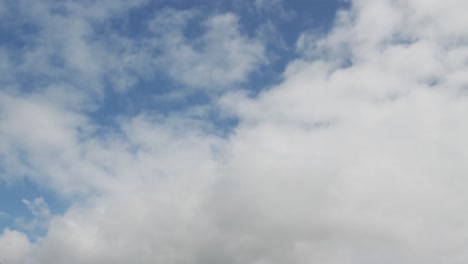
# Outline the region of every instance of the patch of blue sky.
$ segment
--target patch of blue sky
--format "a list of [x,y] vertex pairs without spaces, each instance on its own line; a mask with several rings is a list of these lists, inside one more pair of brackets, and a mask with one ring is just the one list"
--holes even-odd
[[[18,24],[6,22],[7,23],[0,23],[0,41],[2,48],[7,48],[11,50],[15,50],[19,51],[29,44],[27,36],[31,36],[33,34],[37,33],[37,28],[32,24],[26,23],[22,24],[22,23]],[[4,21],[6,19],[1,19],[0,21]]]
[[14,220],[21,218],[26,222],[30,222],[34,220],[34,215],[28,210],[27,206],[23,203],[23,199],[31,201],[37,198],[42,197],[47,204],[50,210],[52,215],[60,215],[69,207],[69,201],[59,198],[56,194],[33,182],[26,177],[21,178],[23,179],[10,182],[9,183],[0,181],[0,212],[2,212],[2,216],[0,218],[0,230],[7,228],[18,229],[26,232],[31,239],[33,239],[44,234],[45,230],[38,229],[32,230],[22,230],[22,227]]
[[30,21],[27,17],[22,15],[20,9],[15,1],[4,1],[5,10],[0,17],[0,41],[1,47],[5,48],[16,49],[18,50],[23,48],[29,44],[29,38],[33,35],[39,32],[39,27],[35,24]]

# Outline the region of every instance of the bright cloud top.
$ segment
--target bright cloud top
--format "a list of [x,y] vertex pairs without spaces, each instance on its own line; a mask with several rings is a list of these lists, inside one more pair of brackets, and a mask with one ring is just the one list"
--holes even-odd
[[[247,88],[259,84],[252,77],[273,62],[272,46],[261,33],[262,28],[279,26],[269,21],[248,32],[238,10],[209,12],[201,7],[184,8],[158,8],[143,13],[136,23],[133,11],[148,8],[148,3],[119,1],[77,2],[36,1],[33,9],[24,1],[0,3],[0,12],[16,11],[16,40],[0,49],[2,76],[0,80],[0,168],[2,185],[12,185],[27,178],[70,204],[62,213],[55,213],[42,197],[23,200],[33,219],[24,219],[0,208],[0,218],[15,218],[16,224],[5,228],[0,236],[0,261],[5,264],[24,263],[303,263],[466,263],[468,259],[467,167],[468,149],[466,117],[468,113],[466,90],[468,83],[468,24],[463,12],[468,5],[464,1],[414,0],[353,0],[347,9],[338,10],[332,28],[325,32],[310,27],[298,36],[279,83],[252,91]],[[151,88],[159,95],[178,93],[181,98],[207,97],[162,114],[156,99],[150,107],[133,94],[146,93],[152,98]],[[110,96],[128,99],[131,111],[113,116],[110,123],[95,114],[105,108]],[[296,12],[286,9],[286,3],[255,1],[248,10],[257,9],[257,13],[278,12],[278,19],[293,19]],[[221,120],[237,120],[228,133],[223,133]],[[141,32],[129,30],[130,20],[141,28]]]

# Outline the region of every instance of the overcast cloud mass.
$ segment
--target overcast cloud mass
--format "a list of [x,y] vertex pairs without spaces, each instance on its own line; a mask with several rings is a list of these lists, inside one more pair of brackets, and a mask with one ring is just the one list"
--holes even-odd
[[[159,263],[164,264],[311,264],[405,264],[468,263],[468,25],[466,0],[365,0],[337,1],[329,18],[305,12],[302,1],[221,1],[217,4],[194,1],[146,1],[102,0],[98,1],[0,0],[0,194],[0,263],[9,264]],[[307,10],[325,10],[327,1],[310,2]]]

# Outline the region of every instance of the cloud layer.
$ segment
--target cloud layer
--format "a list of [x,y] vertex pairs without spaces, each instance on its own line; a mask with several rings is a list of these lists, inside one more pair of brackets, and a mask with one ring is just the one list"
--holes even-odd
[[[39,27],[24,40],[25,49],[3,48],[0,68],[5,69],[0,96],[0,160],[3,182],[15,182],[25,176],[71,203],[63,214],[52,214],[43,198],[24,202],[47,230],[47,234],[34,241],[28,239],[27,230],[4,229],[0,236],[0,261],[10,264],[19,263],[263,263],[466,263],[468,238],[467,188],[468,128],[465,121],[468,111],[466,88],[468,84],[468,23],[462,11],[467,5],[464,1],[376,0],[353,0],[349,9],[339,11],[332,29],[325,33],[312,30],[301,33],[296,43],[297,58],[290,58],[280,82],[254,96],[237,87],[249,81],[249,76],[267,62],[266,43],[242,31],[239,16],[231,13],[205,15],[201,9],[180,10],[166,9],[148,17],[144,36],[130,38],[122,28],[102,29],[108,19],[122,16],[130,7],[125,2],[107,1],[59,4],[42,0],[25,16],[25,24],[39,21]],[[153,80],[157,74],[167,76],[184,94],[199,89],[210,96],[210,103],[163,115],[153,108],[115,117],[112,127],[102,124],[91,117],[106,97],[110,87],[125,96],[143,80]],[[221,134],[212,118],[213,113],[238,120],[230,135]],[[196,23],[197,35],[189,37],[185,30]],[[22,12],[26,11],[21,0],[15,8]]]

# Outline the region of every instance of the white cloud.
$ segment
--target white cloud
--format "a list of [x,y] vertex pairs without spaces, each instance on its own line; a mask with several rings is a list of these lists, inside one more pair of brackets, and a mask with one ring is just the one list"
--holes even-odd
[[135,57],[144,58],[133,49],[138,47],[138,43],[132,43],[132,48],[128,47],[128,39],[105,30],[106,24],[111,19],[116,19],[126,12],[144,6],[145,1],[85,1],[75,2],[71,1],[61,2],[44,0],[31,3],[27,1],[17,1],[7,4],[8,12],[8,17],[2,20],[6,29],[10,28],[10,32],[13,36],[11,41],[19,47],[14,49],[14,45],[8,45],[5,49],[8,56],[2,63],[1,67],[6,72],[0,79],[18,86],[18,80],[22,81],[21,85],[27,86],[27,90],[40,89],[48,85],[67,84],[75,87],[83,93],[91,93],[96,101],[101,99],[104,81],[108,81],[114,85],[116,90],[126,90],[135,84],[134,79],[145,74],[133,61]]
[[[468,105],[465,95],[467,59],[464,27],[452,23],[465,21],[455,5],[464,6],[463,2],[356,0],[351,10],[341,12],[332,31],[322,37],[306,32],[299,39],[297,45],[299,58],[289,63],[281,83],[252,98],[238,91],[226,93],[218,102],[219,111],[237,117],[240,123],[228,139],[217,136],[203,115],[176,114],[163,117],[151,112],[120,119],[118,127],[111,129],[92,124],[78,108],[66,108],[67,103],[49,103],[39,93],[24,97],[3,92],[0,98],[2,119],[0,149],[11,175],[21,174],[21,167],[36,181],[65,196],[79,198],[62,216],[52,216],[46,235],[31,246],[25,235],[7,229],[0,238],[0,245],[19,245],[3,254],[14,263],[190,263],[464,263],[468,258],[466,247],[468,230],[466,165],[468,144],[466,120]],[[196,86],[225,85],[242,81],[258,62],[261,46],[239,33],[237,18],[229,13],[207,18],[204,32],[195,44],[187,42],[180,30],[197,13],[168,11],[177,16],[171,25],[163,25],[163,57],[183,56],[184,60],[166,60],[169,74],[177,74],[185,84]],[[237,58],[222,56],[226,51],[248,51],[238,66]],[[219,80],[205,73],[216,69],[226,80]],[[186,69],[177,63],[187,60],[194,69]],[[54,89],[46,96],[55,95],[65,101]],[[220,63],[229,67],[218,69]]]
[[271,1],[263,0],[255,0],[253,3],[253,7],[254,5],[256,11],[260,14],[265,13],[272,13],[277,14],[278,18],[285,19],[290,19],[294,17],[296,15],[295,12],[289,9],[285,8],[283,0],[269,0]]
[[194,17],[201,16],[194,10],[185,11],[165,10],[152,21],[151,27],[155,33],[163,37],[152,39],[154,46],[162,55],[156,58],[158,66],[166,71],[172,78],[186,85],[198,88],[214,90],[223,90],[235,84],[246,81],[251,73],[267,60],[264,55],[264,48],[261,42],[244,35],[239,31],[238,17],[232,14],[215,15],[203,21],[204,34],[194,39],[188,39],[183,33],[189,22],[193,23]]
[[[22,49],[9,48],[0,52],[0,57],[5,57],[0,66],[5,72],[1,80],[17,85],[17,80],[23,80],[29,89],[40,89],[45,85],[68,84],[78,88],[84,93],[91,93],[95,100],[100,100],[106,84],[110,84],[115,91],[124,92],[137,85],[139,81],[153,78],[159,74],[168,75],[174,81],[188,86],[212,90],[223,90],[233,85],[247,81],[251,73],[258,69],[260,65],[266,63],[263,44],[258,40],[245,35],[240,28],[237,16],[229,13],[207,16],[196,10],[176,10],[168,9],[155,13],[151,27],[142,29],[143,35],[133,38],[120,31],[134,29],[113,27],[108,24],[111,19],[118,20],[128,12],[137,9],[141,11],[149,4],[145,1],[96,1],[66,2],[40,1],[30,4],[26,1],[18,1],[8,6],[17,13],[15,18],[5,19],[5,25],[11,27],[13,32],[20,32],[26,28],[34,28],[17,38],[27,43]],[[201,25],[203,32],[193,38],[183,35],[188,26],[188,21]]]
[[49,208],[47,204],[42,197],[38,197],[31,201],[26,199],[22,199],[23,204],[28,208],[33,217],[32,220],[28,221],[23,217],[15,218],[15,224],[21,229],[29,231],[27,232],[40,231],[47,230],[50,220],[52,216]]
[[[8,181],[28,175],[38,181],[46,181],[53,186],[61,188],[62,184],[69,183],[64,187],[63,191],[80,186],[74,185],[69,181],[79,180],[71,178],[62,171],[63,167],[71,168],[66,165],[74,160],[80,160],[79,155],[80,151],[78,145],[81,136],[86,136],[92,129],[85,114],[76,112],[72,103],[72,109],[67,109],[66,103],[75,101],[62,96],[61,89],[57,90],[51,89],[50,93],[40,94],[32,94],[28,97],[4,93],[0,93],[2,125],[0,129],[0,154],[2,158],[2,167],[7,173],[3,174],[4,180]],[[56,99],[55,103],[50,103],[50,99]],[[67,95],[72,96],[74,92]]]
[[[466,64],[455,63],[444,55],[467,49],[464,43],[447,46],[448,39],[443,30],[429,26],[436,31],[427,36],[426,24],[417,24],[418,16],[392,1],[358,1],[353,10],[341,14],[341,19],[329,36],[303,35],[297,44],[306,58],[291,63],[285,73],[285,81],[254,100],[235,94],[227,96],[221,101],[227,110],[235,112],[244,121],[237,131],[239,144],[232,140],[238,162],[234,167],[235,182],[242,187],[233,190],[231,200],[247,198],[240,208],[251,208],[255,219],[261,218],[262,226],[272,224],[271,230],[286,230],[292,236],[290,256],[299,257],[306,263],[312,260],[328,263],[372,263],[376,262],[393,263],[436,263],[440,261],[462,263],[467,257],[463,249],[465,238],[455,238],[457,232],[466,232],[467,226],[448,227],[452,222],[463,223],[468,216],[459,210],[467,200],[463,191],[455,185],[467,185],[463,175],[467,173],[463,161],[466,157],[463,118],[468,106],[463,93],[466,83],[449,81],[459,72],[466,70]],[[432,14],[434,21],[443,20],[443,11]],[[455,39],[463,38],[466,33],[461,31],[451,37]],[[410,37],[412,42],[399,40],[401,36]],[[411,6],[417,6],[417,2],[405,1]],[[414,23],[400,24],[409,20],[409,15]],[[408,28],[416,28],[413,32],[407,33]],[[248,173],[238,168],[250,168]],[[295,255],[296,245],[301,252]]]
[[4,229],[0,236],[0,260],[3,263],[19,264],[24,262],[29,251],[31,246],[27,237],[23,234],[14,230]]

